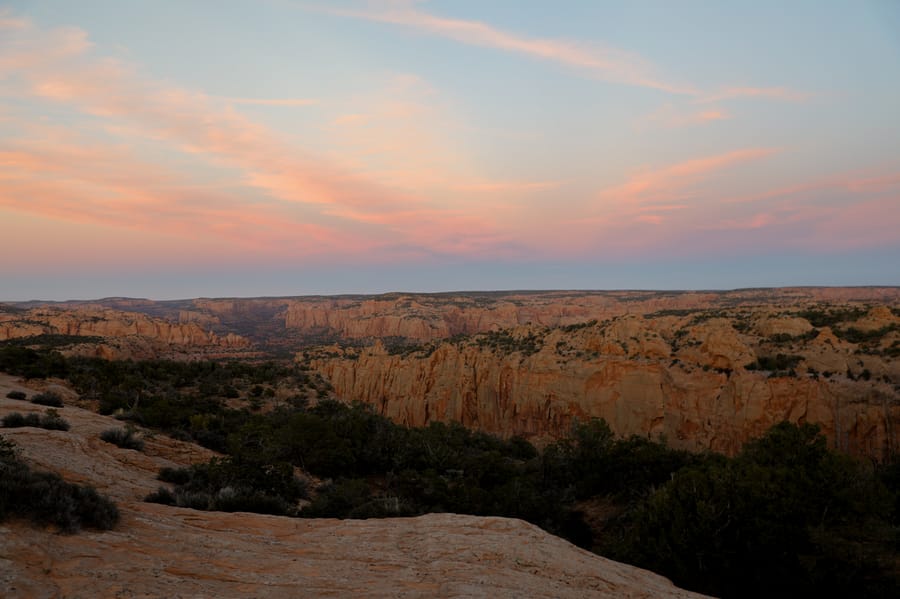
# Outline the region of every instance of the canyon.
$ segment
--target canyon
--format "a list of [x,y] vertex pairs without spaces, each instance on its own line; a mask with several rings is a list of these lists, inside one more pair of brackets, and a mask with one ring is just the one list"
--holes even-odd
[[617,434],[662,438],[675,447],[731,453],[781,420],[818,423],[836,449],[880,459],[898,451],[897,431],[900,420],[900,289],[893,287],[752,289],[728,291],[489,292],[355,296],[158,301],[123,298],[50,304],[23,303],[0,310],[0,340],[52,333],[96,336],[102,339],[62,349],[64,353],[115,358],[169,357],[173,358],[295,356],[330,382],[335,398],[368,403],[378,412],[406,425],[421,426],[433,421],[453,421],[506,437],[518,434],[540,444],[565,434],[576,420],[603,417]]

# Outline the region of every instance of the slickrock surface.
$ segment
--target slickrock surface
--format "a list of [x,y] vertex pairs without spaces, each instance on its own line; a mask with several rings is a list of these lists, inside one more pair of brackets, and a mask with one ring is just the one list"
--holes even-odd
[[[59,535],[16,520],[0,524],[0,587],[8,598],[187,597],[625,597],[700,597],[677,588],[659,575],[595,556],[520,520],[439,514],[416,518],[359,521],[307,520],[239,513],[202,512],[141,502],[141,497],[158,486],[155,475],[158,468],[208,459],[209,451],[162,436],[147,438],[144,452],[122,449],[98,440],[100,431],[122,423],[69,405],[59,410],[73,427],[67,432],[28,428],[0,430],[20,446],[24,458],[35,466],[59,472],[70,481],[92,484],[117,500],[123,517],[116,530],[106,532],[84,531],[76,535]],[[0,417],[12,411],[40,411],[40,406],[4,398],[9,389],[32,391],[11,377],[0,374]]]

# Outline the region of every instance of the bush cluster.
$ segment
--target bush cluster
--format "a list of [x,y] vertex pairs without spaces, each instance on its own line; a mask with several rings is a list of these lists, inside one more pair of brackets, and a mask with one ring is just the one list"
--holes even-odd
[[51,392],[42,392],[31,397],[31,402],[35,404],[52,407],[63,407],[63,402],[61,397],[57,393]]
[[159,480],[177,485],[174,490],[162,486],[155,492],[145,497],[146,501],[196,509],[232,512],[241,511],[280,515],[297,515],[297,501],[308,497],[308,483],[294,474],[293,467],[286,463],[276,465],[244,462],[230,457],[214,459],[207,463],[185,468],[163,468],[159,474]]
[[33,471],[28,465],[18,459],[11,443],[0,436],[0,522],[12,517],[28,518],[37,525],[55,525],[64,533],[74,533],[84,527],[106,530],[114,527],[119,519],[119,513],[114,503],[99,494],[91,487],[67,483],[54,473]]
[[42,416],[35,413],[24,414],[17,412],[13,412],[6,415],[2,418],[2,427],[7,428],[33,427],[54,430],[68,431],[70,427],[69,423],[63,418],[59,414],[56,410],[51,408],[46,411]]
[[887,486],[888,477],[847,457],[829,451],[818,427],[808,424],[798,426],[784,422],[772,428],[765,436],[748,444],[733,460],[719,456],[679,470],[672,479],[632,506],[600,544],[602,552],[611,557],[665,574],[680,586],[723,597],[870,596],[896,597],[897,574],[891,575],[896,557],[897,529],[897,481]]
[[28,397],[25,392],[15,390],[7,393],[6,397],[10,399],[19,400],[24,400]]
[[144,441],[136,436],[133,429],[127,427],[123,428],[106,429],[101,433],[100,437],[103,441],[114,444],[121,448],[130,449],[141,451],[144,447]]

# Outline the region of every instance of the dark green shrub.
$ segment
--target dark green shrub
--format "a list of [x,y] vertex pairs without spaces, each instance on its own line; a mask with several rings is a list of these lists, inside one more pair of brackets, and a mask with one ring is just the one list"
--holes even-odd
[[829,451],[816,426],[782,423],[769,430],[763,438],[748,443],[736,458],[711,460],[699,466],[685,467],[627,514],[617,535],[606,536],[605,555],[662,573],[680,586],[723,597],[878,596],[880,586],[888,584],[893,542],[885,521],[890,512],[890,495],[868,466]]
[[70,427],[69,423],[63,418],[59,414],[57,410],[51,408],[46,410],[44,415],[41,416],[39,426],[42,428],[50,430],[55,430],[68,431]]
[[160,486],[156,491],[146,496],[144,500],[146,502],[157,503],[165,505],[176,505],[176,499],[174,493],[166,487]]
[[231,511],[244,511],[280,515],[295,515],[295,505],[299,499],[307,497],[308,493],[306,481],[295,476],[291,465],[284,462],[272,463],[247,462],[231,458],[214,458],[207,463],[194,465],[188,468],[162,468],[157,478],[177,485],[173,492],[162,488],[145,499],[149,501],[202,510]]
[[31,402],[35,404],[52,407],[63,407],[63,402],[61,397],[57,394],[53,392],[42,392],[31,397]]
[[37,414],[33,414],[24,415],[18,412],[13,412],[4,416],[2,420],[3,428],[5,428],[37,427],[39,422],[39,418]]
[[67,421],[62,418],[55,409],[48,409],[46,413],[40,416],[34,413],[30,413],[25,415],[17,412],[10,413],[3,417],[2,422],[2,426],[6,428],[37,427],[52,430],[58,430],[67,431],[70,427]]
[[182,485],[188,483],[191,479],[191,468],[178,468],[164,467],[159,471],[158,480],[178,485]]
[[119,518],[118,510],[113,502],[98,494],[94,488],[67,483],[54,473],[32,471],[29,466],[16,458],[9,443],[0,438],[0,447],[6,447],[0,454],[0,522],[12,516],[29,518],[36,524],[57,526],[64,533],[74,533],[84,526],[104,530],[114,527]]
[[100,436],[101,440],[114,444],[121,448],[137,450],[142,450],[144,446],[143,440],[135,436],[134,430],[129,428],[122,428],[118,429],[108,429],[103,431]]
[[25,392],[19,391],[14,390],[7,393],[6,397],[10,399],[19,400],[24,400],[28,397]]

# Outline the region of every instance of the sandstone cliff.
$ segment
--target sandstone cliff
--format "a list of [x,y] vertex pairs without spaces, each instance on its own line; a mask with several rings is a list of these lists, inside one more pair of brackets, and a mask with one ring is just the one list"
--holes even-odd
[[188,352],[201,352],[207,354],[247,349],[251,345],[249,340],[233,333],[218,335],[194,323],[178,323],[133,312],[125,312],[99,307],[84,306],[70,309],[45,307],[28,310],[0,310],[0,341],[42,335],[61,335],[99,339],[85,339],[85,343],[70,347],[66,353],[119,359],[159,357]]
[[389,294],[384,296],[299,299],[285,300],[283,315],[285,328],[305,332],[330,332],[342,339],[400,337],[422,342],[463,334],[467,335],[528,324],[553,327],[570,325],[592,319],[603,320],[627,314],[648,314],[653,312],[732,308],[738,306],[767,306],[780,308],[817,302],[897,302],[900,298],[900,288],[781,288],[740,290],[721,292],[615,291],[595,292],[524,292],[452,294]]
[[[332,384],[339,398],[365,401],[395,421],[418,426],[433,421],[459,421],[465,425],[506,436],[518,434],[537,440],[565,435],[574,419],[604,417],[619,435],[665,436],[672,445],[696,450],[709,449],[729,453],[783,419],[819,423],[835,447],[857,454],[881,457],[900,448],[895,435],[900,425],[900,363],[894,358],[900,333],[893,329],[863,345],[842,340],[826,327],[813,332],[810,323],[795,315],[774,316],[769,309],[738,308],[678,316],[619,316],[603,322],[557,328],[526,326],[418,347],[389,351],[380,343],[366,349],[335,347],[303,356]],[[887,318],[884,308],[875,308],[865,318]]]
[[[75,301],[51,305],[60,308],[103,307],[119,311],[135,312],[180,323],[194,323],[219,334],[236,333],[260,345],[292,349],[340,339],[402,338],[422,342],[463,334],[467,335],[528,324],[553,327],[569,325],[594,319],[603,320],[627,314],[648,314],[662,311],[673,312],[703,309],[729,309],[741,306],[769,308],[773,315],[786,307],[820,303],[897,304],[900,300],[900,287],[870,287],[836,288],[801,287],[797,288],[752,289],[726,291],[549,291],[441,293],[432,294],[392,293],[373,296],[317,296],[270,298],[235,298],[159,301],[125,298],[109,298],[87,302]],[[27,301],[18,305],[27,309],[47,305]]]
[[[160,435],[147,437],[144,452],[121,449],[98,439],[100,431],[122,423],[70,406],[58,410],[73,426],[68,432],[26,428],[2,430],[22,448],[23,458],[35,466],[59,472],[70,481],[91,484],[117,501],[123,518],[115,530],[106,532],[84,531],[76,535],[60,535],[16,520],[0,524],[0,587],[7,598],[188,597],[544,597],[548,598],[617,597],[701,597],[676,587],[658,575],[591,554],[520,520],[440,514],[404,519],[352,520],[308,520],[243,513],[204,512],[141,502],[143,496],[157,488],[156,473],[160,467],[184,465],[210,458],[208,450]],[[28,402],[0,399],[0,417],[13,410],[27,413],[38,408]],[[0,374],[0,398],[10,389],[24,389],[23,384]]]

